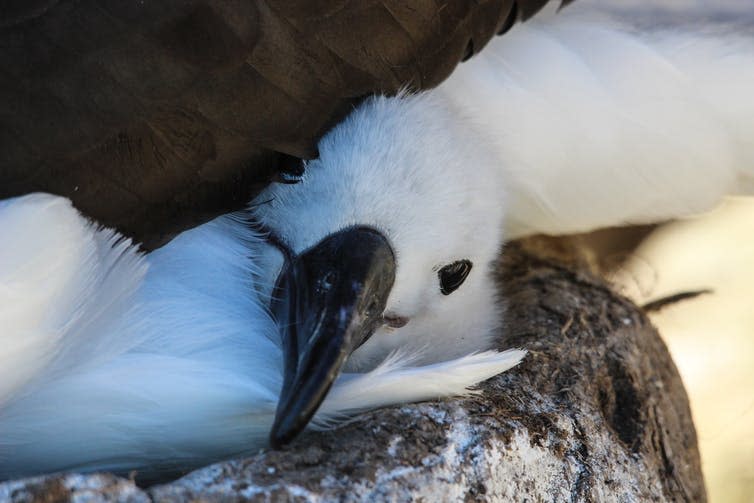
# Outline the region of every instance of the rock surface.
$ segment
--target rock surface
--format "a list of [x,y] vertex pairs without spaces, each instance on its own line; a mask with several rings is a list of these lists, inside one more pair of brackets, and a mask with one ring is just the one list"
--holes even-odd
[[695,434],[684,387],[664,344],[641,311],[588,272],[585,264],[565,265],[551,256],[531,252],[533,242],[508,246],[499,271],[509,314],[500,347],[525,347],[531,352],[522,365],[483,384],[483,393],[469,398],[402,406],[369,413],[334,431],[308,434],[282,451],[261,452],[255,457],[213,465],[166,484],[139,489],[131,481],[106,475],[46,477],[0,484],[0,501],[232,501],[249,499],[263,501],[416,501],[705,501],[705,494]]

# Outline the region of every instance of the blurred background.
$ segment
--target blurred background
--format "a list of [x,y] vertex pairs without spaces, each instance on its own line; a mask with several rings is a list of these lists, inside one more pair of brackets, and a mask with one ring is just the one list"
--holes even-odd
[[[713,503],[754,502],[754,199],[730,199],[709,214],[653,228],[643,228],[615,233],[600,233],[597,245],[601,260],[611,268],[608,277],[619,290],[639,304],[684,291],[711,289],[711,293],[669,305],[650,316],[668,345],[686,385],[697,430],[709,500]],[[646,28],[662,25],[689,25],[741,30],[754,36],[754,0],[577,0],[573,7],[606,13]]]
[[713,503],[754,501],[754,199],[729,199],[718,209],[697,218],[667,224],[652,231],[609,277],[620,290],[639,304],[680,292],[710,288],[711,293],[669,305],[650,316],[668,345],[686,386],[696,426],[709,499]]

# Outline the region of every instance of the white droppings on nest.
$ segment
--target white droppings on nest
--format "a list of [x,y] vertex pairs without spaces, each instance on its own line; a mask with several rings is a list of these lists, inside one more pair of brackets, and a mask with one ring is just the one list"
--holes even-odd
[[403,437],[396,435],[390,441],[388,447],[387,452],[389,456],[394,457],[397,455],[397,445],[403,441]]
[[[306,488],[299,484],[273,483],[267,485],[246,474],[245,462],[233,461],[200,469],[166,488],[164,493],[159,487],[149,491],[154,499],[174,499],[201,495],[207,498],[236,498],[269,500],[280,496],[307,502],[322,501],[338,493],[346,501],[400,500],[457,501],[470,496],[492,501],[518,501],[547,494],[553,501],[592,499],[596,501],[644,501],[663,493],[660,483],[628,449],[623,449],[598,413],[571,416],[561,413],[546,413],[551,421],[546,431],[536,437],[522,422],[504,419],[479,421],[461,407],[446,408],[441,414],[433,404],[424,404],[417,416],[442,418],[448,426],[444,438],[437,449],[413,464],[408,460],[384,462],[376,468],[374,475],[355,480],[349,477],[325,476],[316,487]],[[149,501],[147,496],[129,481],[106,476],[71,476],[63,477],[62,486],[72,491],[74,501],[105,501],[104,495],[115,495],[121,500],[138,503]],[[19,494],[26,493],[31,500],[33,488],[28,481],[0,484],[0,501],[18,501]],[[385,452],[393,459],[402,460],[404,437],[395,434],[389,441]],[[584,456],[588,456],[589,466],[584,465]],[[589,437],[585,447],[581,438]]]
[[[251,485],[238,492],[240,496],[247,499],[251,499],[257,496],[265,494],[267,492],[275,490],[281,487],[280,485],[276,485],[270,486],[264,488],[257,486]],[[226,489],[215,491],[219,494],[234,494],[231,489]]]
[[[240,464],[236,461],[231,460],[220,464],[213,464],[195,471],[179,479],[181,490],[196,494],[216,493],[221,494],[232,494],[236,489],[237,483],[232,477],[228,477],[227,473],[231,471],[237,473],[242,471]],[[254,494],[260,493],[270,489],[252,485],[250,485],[244,490]]]
[[448,415],[447,411],[433,407],[429,407],[427,410],[427,414],[426,416],[433,420],[435,423],[443,425],[448,423]]
[[303,487],[296,485],[286,485],[285,488],[289,495],[297,498],[301,498],[305,501],[311,501],[313,502],[322,500],[320,496],[308,490]]
[[[534,444],[527,430],[522,429],[515,432],[509,443],[505,445],[498,441],[492,441],[486,448],[479,450],[484,461],[479,465],[485,468],[486,494],[490,499],[507,500],[514,500],[524,494],[550,494],[553,501],[564,501],[570,499],[570,490],[575,475],[572,463],[564,463],[563,459],[555,455],[550,449]],[[510,459],[516,459],[516,463],[511,463]]]
[[[112,475],[98,474],[89,475],[71,474],[69,475],[61,475],[58,480],[61,488],[69,491],[68,498],[73,503],[87,503],[93,501],[103,501],[109,498],[126,503],[150,503],[150,498],[130,480],[119,478]],[[39,495],[35,493],[35,489],[49,490],[51,485],[55,485],[51,478],[43,476],[18,480],[0,484],[0,502],[11,501],[30,501],[39,499]]]
[[375,482],[375,485],[379,486],[387,483],[396,481],[409,475],[413,475],[417,471],[417,467],[411,466],[400,466],[388,471],[378,471]]
[[126,503],[147,503],[151,501],[148,496],[131,482],[120,481],[115,484],[98,487],[96,485],[85,490],[78,488],[71,494],[70,503],[89,503],[104,500],[103,495],[107,493],[112,493],[117,501]]

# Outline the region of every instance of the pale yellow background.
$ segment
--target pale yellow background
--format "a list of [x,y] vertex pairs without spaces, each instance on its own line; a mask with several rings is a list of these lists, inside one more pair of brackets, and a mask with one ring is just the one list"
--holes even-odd
[[652,318],[669,347],[687,387],[698,434],[707,489],[712,503],[754,502],[754,200],[738,198],[727,201],[718,209],[703,217],[667,224],[648,237],[613,279],[631,298],[641,303],[681,291],[711,288],[714,293],[668,307]]
[[[713,294],[675,305],[652,317],[668,345],[687,387],[698,433],[704,471],[710,503],[754,503],[754,201],[737,199],[730,201],[707,216],[665,226],[649,237],[614,279],[630,297],[641,303],[681,291],[710,287],[715,290]],[[569,8],[602,12],[647,29],[669,26],[690,28],[714,25],[754,35],[754,0],[578,0]]]

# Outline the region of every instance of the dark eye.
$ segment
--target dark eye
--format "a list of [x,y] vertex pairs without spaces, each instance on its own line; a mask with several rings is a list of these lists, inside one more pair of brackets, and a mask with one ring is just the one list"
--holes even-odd
[[446,266],[441,269],[438,273],[440,284],[441,293],[445,295],[449,295],[461,286],[467,277],[472,268],[473,263],[468,260],[460,260]]

